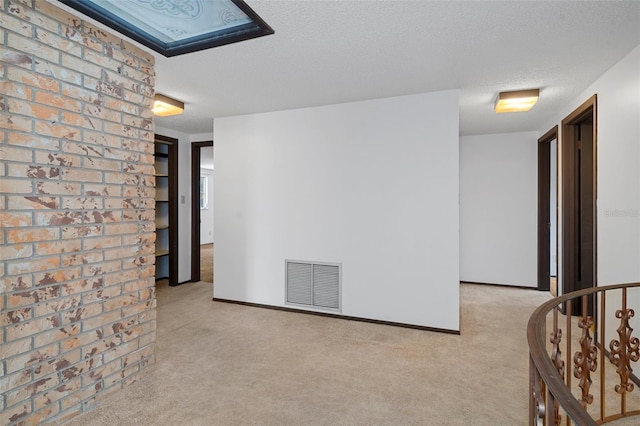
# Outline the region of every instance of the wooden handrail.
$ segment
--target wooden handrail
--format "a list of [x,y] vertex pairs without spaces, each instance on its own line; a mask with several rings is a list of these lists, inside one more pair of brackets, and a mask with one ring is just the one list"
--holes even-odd
[[[555,298],[539,306],[530,317],[527,328],[527,336],[531,360],[546,387],[546,391],[550,393],[569,418],[579,426],[594,426],[598,424],[583,407],[579,401],[573,395],[554,365],[546,349],[546,338],[545,334],[547,314],[561,304],[570,300],[598,293],[605,293],[610,290],[619,290],[625,288],[631,288],[640,287],[640,283],[627,283],[621,284],[590,288],[576,291]],[[554,408],[546,407],[547,411]]]

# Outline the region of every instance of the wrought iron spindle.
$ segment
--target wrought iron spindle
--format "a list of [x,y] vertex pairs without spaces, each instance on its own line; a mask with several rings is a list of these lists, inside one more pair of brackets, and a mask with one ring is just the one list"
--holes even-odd
[[626,393],[633,391],[634,385],[628,380],[632,372],[631,361],[636,362],[640,357],[640,340],[636,337],[632,337],[633,328],[629,325],[629,320],[634,317],[635,313],[633,309],[627,308],[627,288],[622,288],[622,309],[617,310],[615,314],[616,318],[620,319],[620,324],[617,330],[619,339],[613,339],[609,345],[611,353],[610,360],[617,367],[616,372],[620,378],[620,383],[615,385],[614,390],[621,395],[621,413],[626,415]]
[[575,352],[573,360],[574,362],[574,377],[579,379],[579,386],[582,391],[582,395],[580,401],[584,409],[593,402],[593,395],[589,393],[592,381],[590,372],[595,372],[597,368],[597,349],[593,342],[591,335],[590,330],[594,323],[593,318],[587,314],[587,298],[585,294],[582,299],[582,303],[583,311],[578,323],[578,327],[582,329],[582,334],[579,341],[580,345],[580,350]]

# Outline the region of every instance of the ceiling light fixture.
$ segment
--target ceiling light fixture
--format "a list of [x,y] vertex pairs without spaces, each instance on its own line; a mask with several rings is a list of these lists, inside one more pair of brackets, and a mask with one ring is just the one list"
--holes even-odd
[[182,114],[184,110],[184,103],[180,101],[171,98],[160,94],[156,94],[154,98],[154,102],[153,111],[154,115],[161,116],[170,116],[175,115]]
[[539,89],[526,90],[505,92],[500,92],[495,103],[495,112],[497,113],[516,112],[529,111],[536,103],[539,97]]

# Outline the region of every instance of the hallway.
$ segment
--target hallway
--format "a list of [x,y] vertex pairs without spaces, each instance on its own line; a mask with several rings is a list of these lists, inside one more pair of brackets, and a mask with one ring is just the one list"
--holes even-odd
[[460,336],[256,308],[211,301],[211,285],[206,282],[172,287],[158,284],[158,327],[156,362],[138,381],[100,401],[94,411],[68,422],[68,426],[89,425],[220,425],[243,424],[292,425],[309,424],[377,424],[490,425],[525,424],[528,411],[528,347],[526,341],[526,323],[533,309],[548,299],[548,294],[530,290],[461,284],[461,307],[462,327]]

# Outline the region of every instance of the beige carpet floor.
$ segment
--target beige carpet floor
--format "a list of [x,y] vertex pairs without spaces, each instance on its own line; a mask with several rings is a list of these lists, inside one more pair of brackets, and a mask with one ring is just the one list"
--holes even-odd
[[461,335],[452,335],[228,304],[211,301],[212,284],[202,282],[169,287],[161,280],[158,285],[157,360],[140,379],[123,390],[104,397],[94,410],[68,422],[68,426],[89,425],[421,425],[526,425],[528,412],[528,349],[525,330],[528,318],[534,309],[549,298],[548,294],[530,290],[461,284]]
[[213,244],[206,244],[200,246],[201,272],[201,281],[209,283],[213,283],[214,257]]

